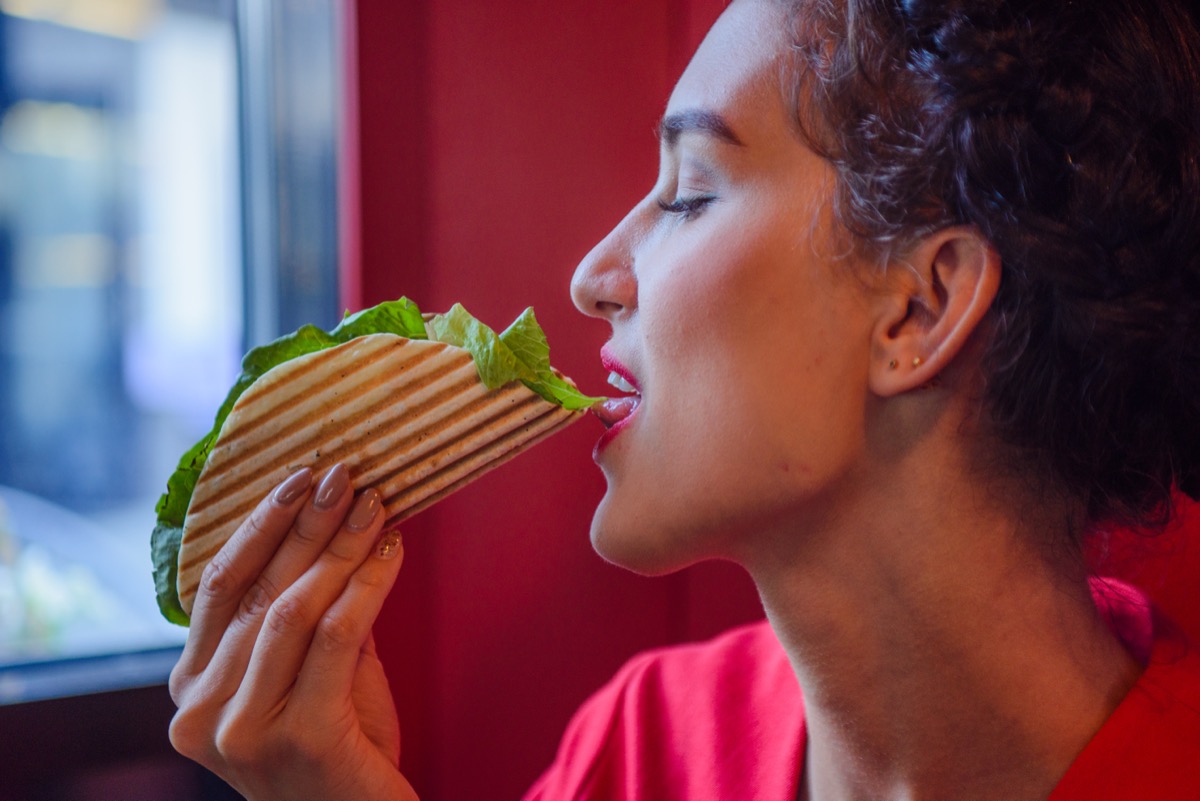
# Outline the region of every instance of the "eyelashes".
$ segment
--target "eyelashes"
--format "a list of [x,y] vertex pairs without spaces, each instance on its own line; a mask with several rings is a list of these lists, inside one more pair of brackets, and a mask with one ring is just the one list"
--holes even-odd
[[702,194],[689,197],[678,197],[670,201],[658,200],[657,204],[660,210],[667,214],[676,215],[686,220],[694,217],[717,198],[713,195]]

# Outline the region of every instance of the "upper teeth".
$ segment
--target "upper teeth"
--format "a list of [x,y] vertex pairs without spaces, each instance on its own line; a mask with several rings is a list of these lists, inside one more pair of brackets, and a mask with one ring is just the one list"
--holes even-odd
[[624,392],[633,393],[637,393],[637,389],[628,381],[616,372],[610,372],[607,380],[610,385]]

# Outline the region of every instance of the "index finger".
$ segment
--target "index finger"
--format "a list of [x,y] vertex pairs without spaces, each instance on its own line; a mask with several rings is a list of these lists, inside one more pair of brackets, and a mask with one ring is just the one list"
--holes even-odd
[[292,526],[310,491],[313,476],[310,468],[304,468],[292,475],[261,501],[204,570],[194,604],[189,635],[178,668],[190,672],[201,671],[211,658],[245,594],[270,561]]

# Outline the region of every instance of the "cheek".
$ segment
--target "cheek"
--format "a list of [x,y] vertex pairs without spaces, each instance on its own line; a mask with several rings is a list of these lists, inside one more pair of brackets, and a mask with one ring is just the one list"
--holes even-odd
[[828,308],[828,288],[821,279],[828,267],[799,257],[806,245],[783,238],[778,225],[754,229],[723,225],[714,235],[698,239],[689,248],[679,250],[670,261],[659,261],[660,269],[640,280],[640,313],[645,352],[653,355],[656,365],[675,379],[711,387],[737,381],[746,393],[765,392],[791,380],[809,381],[825,367],[839,332],[836,311]]
[[788,245],[774,242],[778,232],[761,220],[754,228],[744,224],[749,215],[735,216],[730,208],[724,216],[698,219],[693,230],[683,225],[664,240],[647,262],[655,266],[639,279],[639,307],[648,347],[670,349],[670,357],[689,359],[693,344],[719,332],[718,348],[741,346],[742,332],[752,333],[778,317],[794,314],[796,299],[803,295],[801,267],[792,265]]

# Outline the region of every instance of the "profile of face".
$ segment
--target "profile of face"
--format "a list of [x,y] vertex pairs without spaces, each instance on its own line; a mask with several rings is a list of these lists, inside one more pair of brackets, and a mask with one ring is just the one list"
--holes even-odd
[[865,268],[848,255],[827,208],[835,180],[829,166],[801,142],[785,91],[789,23],[781,4],[759,0],[736,0],[711,30],[674,90],[662,121],[660,170],[654,188],[580,264],[572,282],[573,299],[582,312],[609,322],[613,334],[604,351],[606,365],[640,391],[639,403],[624,403],[595,454],[609,485],[593,520],[592,543],[605,558],[646,574],[669,571],[706,558],[752,559],[756,548],[830,508],[828,502],[851,486],[863,448],[872,322],[871,295],[861,278]]

